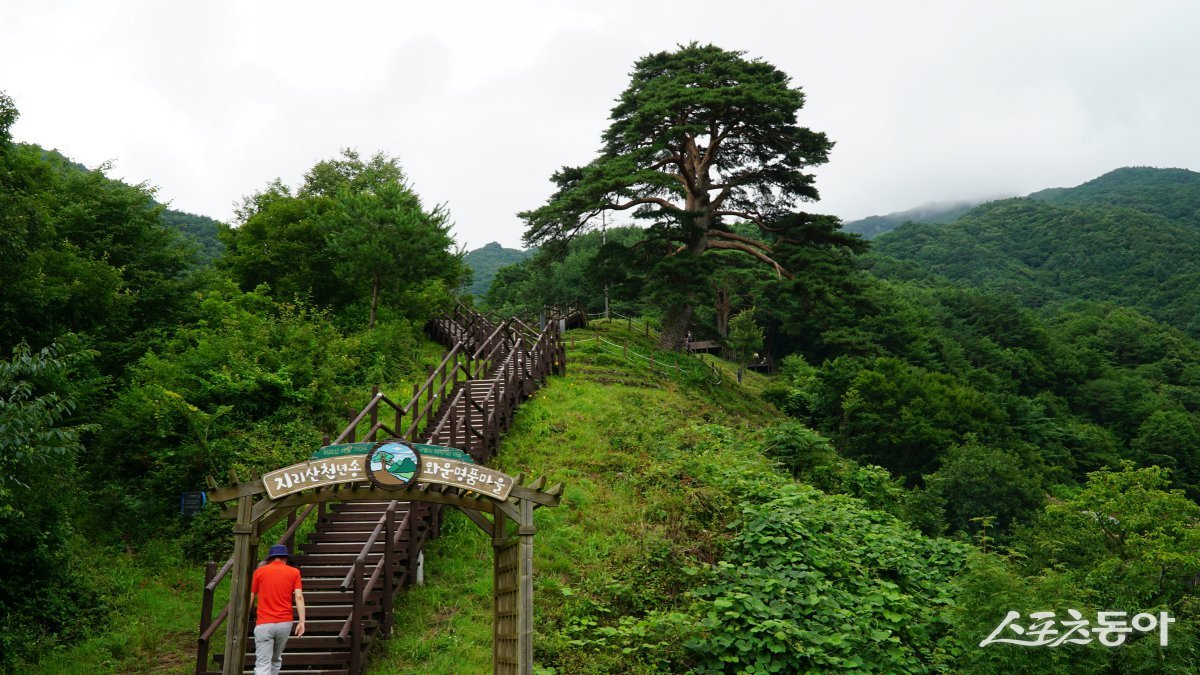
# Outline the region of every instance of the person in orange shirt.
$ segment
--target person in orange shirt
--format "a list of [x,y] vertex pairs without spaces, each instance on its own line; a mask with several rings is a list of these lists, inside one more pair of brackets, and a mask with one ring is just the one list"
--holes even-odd
[[286,546],[273,544],[263,565],[256,569],[252,578],[250,602],[251,607],[258,600],[257,618],[254,632],[256,661],[254,675],[279,675],[282,663],[282,654],[293,628],[293,596],[299,621],[295,624],[295,633],[298,638],[305,633],[305,607],[301,584],[301,575],[297,568],[290,566],[291,557]]

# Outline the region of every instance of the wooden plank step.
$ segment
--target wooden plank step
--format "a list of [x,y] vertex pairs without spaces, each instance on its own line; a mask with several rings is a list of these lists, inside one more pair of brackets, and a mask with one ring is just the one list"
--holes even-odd
[[[310,607],[306,603],[306,619],[310,617],[321,618],[340,618],[344,620],[352,612],[352,605],[348,604],[334,605],[315,605]],[[365,604],[369,614],[374,615],[378,610],[378,606],[374,600],[368,599]]]
[[371,530],[364,531],[353,531],[321,532],[311,538],[320,542],[332,542],[336,541],[345,542],[352,542],[357,541],[364,544],[371,535]]
[[[317,589],[304,592],[306,608],[311,605],[326,604],[347,604],[353,602],[354,592],[351,590],[342,591],[337,589]],[[382,598],[383,593],[382,586],[377,586],[370,594],[364,597],[364,599],[377,599]]]
[[[296,558],[313,554],[336,553],[352,553],[356,554],[361,551],[365,542],[360,543],[350,542],[321,542],[310,544],[305,544],[300,547],[303,553],[297,554]],[[371,548],[371,553],[381,553],[385,550],[386,542],[378,541]]]
[[356,502],[343,502],[336,504],[332,507],[331,511],[337,513],[368,511],[377,511],[381,513],[386,509],[390,502],[371,501],[360,501]]
[[[330,532],[365,532],[370,533],[378,524],[378,519],[373,519],[369,521],[343,520],[320,523],[318,526],[318,535]],[[399,527],[401,520],[396,520],[396,526]],[[381,528],[381,535],[387,530]]]
[[[348,669],[331,669],[327,668],[313,669],[290,669],[285,667],[279,671],[279,675],[349,675]],[[253,675],[255,672],[253,668],[249,668],[243,671],[244,675]],[[286,666],[288,660],[285,654],[284,661]]]
[[[320,519],[318,523],[351,522],[366,522],[377,523],[382,519],[386,511],[357,511],[341,512],[328,514]],[[403,510],[397,509],[396,516],[398,522],[402,520],[407,512],[407,509]]]
[[[286,649],[282,660],[292,668],[304,665],[340,665],[347,666],[350,659],[350,650],[340,651],[306,652],[294,652]],[[249,652],[243,656],[243,665],[253,665],[255,661],[255,656],[253,652]],[[364,640],[364,644],[368,641]]]
[[[337,565],[344,565],[348,568],[357,560],[358,552],[350,553],[323,553],[307,555],[300,559],[300,566],[307,564],[320,566]],[[366,564],[372,566],[379,563],[384,553],[383,551],[377,551],[369,554],[365,560]]]
[[[306,620],[306,636],[310,634],[320,635],[332,632],[335,634],[340,631],[344,623],[344,618],[339,619],[334,618],[330,619],[310,619]],[[369,630],[373,630],[378,626],[378,621],[373,619],[364,621],[365,627]]]
[[[333,566],[317,565],[312,565],[305,567],[301,567],[302,579],[306,581],[311,578],[326,577],[344,577],[346,573],[349,569],[349,565],[337,565]],[[375,566],[374,564],[365,565],[365,571],[367,575],[371,574]]]

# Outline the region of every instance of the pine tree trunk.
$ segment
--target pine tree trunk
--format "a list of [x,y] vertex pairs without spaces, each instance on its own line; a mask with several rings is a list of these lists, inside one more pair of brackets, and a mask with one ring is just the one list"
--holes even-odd
[[658,344],[659,348],[666,350],[680,350],[684,348],[689,327],[693,312],[693,304],[689,301],[683,304],[671,307],[664,318],[663,327]]

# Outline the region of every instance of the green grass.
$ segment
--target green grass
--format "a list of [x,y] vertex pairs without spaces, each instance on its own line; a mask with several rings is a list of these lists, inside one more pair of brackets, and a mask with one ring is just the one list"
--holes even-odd
[[[119,673],[193,673],[203,573],[203,566],[185,563],[178,547],[166,542],[155,542],[136,554],[110,549],[92,549],[87,572],[93,579],[92,586],[101,589],[113,607],[108,622],[87,626],[88,637],[76,644],[62,649],[48,648],[46,656],[37,663],[20,666],[17,672],[49,675]],[[218,607],[223,606],[227,596],[217,597]]]
[[[535,549],[535,659],[546,673],[655,672],[682,650],[682,639],[634,639],[615,657],[586,643],[603,627],[618,629],[624,621],[686,606],[695,581],[690,568],[719,560],[734,505],[728,494],[705,483],[693,470],[721,459],[710,446],[714,439],[696,426],[716,422],[747,438],[733,443],[730,454],[772,470],[749,439],[755,429],[779,420],[779,414],[755,395],[756,374],[743,386],[736,385],[730,364],[720,365],[729,374],[719,386],[650,370],[648,362],[623,358],[587,339],[599,335],[647,354],[652,348],[643,335],[615,323],[587,331],[573,331],[576,346],[568,351],[568,376],[553,379],[519,408],[513,427],[503,439],[495,465],[503,471],[567,484],[561,507],[538,510]],[[488,539],[462,516],[456,516],[426,555],[427,586],[407,594],[398,605],[395,637],[381,642],[370,658],[372,674],[489,672],[491,655],[491,553]]]

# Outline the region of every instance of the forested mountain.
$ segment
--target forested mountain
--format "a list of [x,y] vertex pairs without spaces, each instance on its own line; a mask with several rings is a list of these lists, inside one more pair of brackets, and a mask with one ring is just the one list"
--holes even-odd
[[505,248],[497,242],[492,242],[480,248],[467,252],[464,256],[463,261],[473,272],[472,282],[465,291],[470,295],[477,297],[481,297],[486,294],[497,272],[503,267],[519,263],[533,255],[533,249],[529,251]]
[[1195,335],[1200,334],[1200,229],[1195,226],[1200,197],[1200,174],[1181,170],[1120,169],[1076,188],[1039,192],[1028,198],[992,202],[973,209],[948,226],[908,224],[876,240],[870,263],[877,273],[894,278],[921,279],[936,275],[955,283],[1012,293],[1030,307],[1078,299],[1113,302],[1134,308]]
[[212,264],[226,249],[218,237],[221,224],[217,221],[209,217],[170,209],[163,209],[161,216],[163,223],[172,228],[179,231],[199,246],[196,253],[197,263],[203,265]]
[[1119,206],[1150,214],[1160,215],[1176,224],[1200,227],[1200,173],[1184,169],[1165,169],[1146,167],[1125,167],[1110,172],[1073,188],[1052,188],[1030,194],[1029,198],[1056,204],[1078,204]]
[[895,212],[883,215],[876,215],[844,223],[843,228],[846,232],[859,234],[866,239],[873,239],[907,222],[928,223],[936,224],[952,222],[960,216],[980,204],[984,200],[959,200],[946,202],[934,202],[903,211]]

